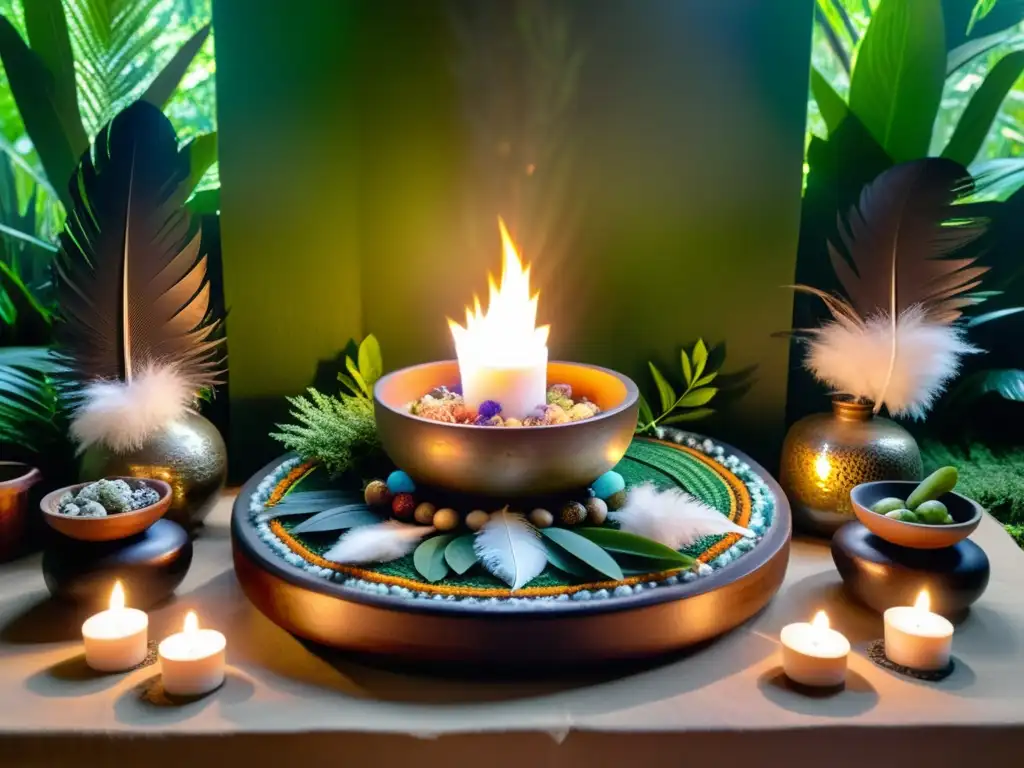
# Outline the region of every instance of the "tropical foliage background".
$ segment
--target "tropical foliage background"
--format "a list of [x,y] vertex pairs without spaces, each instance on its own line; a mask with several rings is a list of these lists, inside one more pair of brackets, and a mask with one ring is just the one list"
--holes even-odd
[[53,310],[50,267],[68,200],[68,184],[78,160],[100,128],[126,105],[142,97],[162,107],[171,120],[194,169],[188,184],[193,210],[203,215],[204,240],[208,229],[216,233],[217,177],[213,38],[210,32],[211,0],[0,0],[0,305],[0,442],[5,443],[4,458],[25,458],[59,475],[70,471],[71,461],[61,400],[53,381],[54,363],[47,354]]

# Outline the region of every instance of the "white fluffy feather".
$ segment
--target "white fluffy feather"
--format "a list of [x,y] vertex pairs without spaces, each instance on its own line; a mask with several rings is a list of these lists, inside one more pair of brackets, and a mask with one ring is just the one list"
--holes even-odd
[[194,402],[195,390],[193,384],[173,367],[154,365],[145,369],[128,383],[121,381],[96,381],[84,386],[82,403],[76,409],[69,429],[82,451],[94,444],[101,444],[117,453],[123,453],[139,448],[149,437],[188,411]]
[[899,317],[896,327],[896,354],[891,377],[886,381],[892,354],[893,331],[888,315],[879,314],[861,323],[840,317],[815,331],[809,341],[810,350],[805,363],[814,376],[837,391],[884,404],[891,415],[922,418],[948,382],[957,374],[962,355],[981,351],[964,341],[960,330],[953,326],[927,322],[920,307],[911,307]]
[[510,585],[512,590],[517,590],[539,575],[547,564],[547,554],[536,529],[526,521],[522,515],[511,513],[507,509],[493,514],[474,539],[474,549],[480,561],[493,575]]
[[622,509],[609,515],[624,530],[653,540],[677,550],[690,545],[706,536],[730,533],[738,533],[746,537],[753,537],[753,532],[734,523],[720,512],[679,489],[658,491],[653,484],[645,483],[629,490],[626,503]]
[[383,523],[355,528],[342,535],[334,545],[323,554],[324,558],[333,562],[347,563],[388,562],[399,558],[413,551],[423,537],[435,531],[433,527],[406,524],[392,520]]

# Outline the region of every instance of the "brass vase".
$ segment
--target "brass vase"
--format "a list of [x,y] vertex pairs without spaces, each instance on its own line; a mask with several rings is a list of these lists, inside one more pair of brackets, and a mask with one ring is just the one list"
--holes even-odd
[[129,476],[163,480],[172,487],[172,502],[166,517],[189,529],[201,523],[212,507],[225,483],[227,468],[227,450],[223,439],[213,424],[201,415],[191,412],[169,423],[137,450],[120,455],[102,446],[92,446],[83,453],[80,468],[81,479],[85,481],[114,476]]
[[833,398],[832,413],[807,416],[791,426],[784,442],[781,461],[780,482],[790,501],[795,526],[806,532],[829,536],[845,523],[855,519],[849,491],[860,483],[879,480],[920,480],[923,472],[922,459],[914,438],[894,421],[873,415],[873,404],[844,395]]

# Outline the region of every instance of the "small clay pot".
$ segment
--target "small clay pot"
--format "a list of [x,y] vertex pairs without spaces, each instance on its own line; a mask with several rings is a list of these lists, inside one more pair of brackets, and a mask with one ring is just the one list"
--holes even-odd
[[0,561],[11,559],[21,553],[24,545],[28,526],[28,490],[41,480],[42,476],[38,469],[22,463],[0,461]]
[[982,520],[983,509],[975,501],[950,491],[938,498],[944,503],[955,522],[951,524],[939,525],[906,522],[888,517],[871,511],[871,507],[881,499],[891,497],[907,499],[917,486],[917,482],[897,481],[877,481],[861,484],[852,489],[850,496],[857,519],[874,534],[893,544],[914,549],[940,549],[954,546],[974,532]]
[[46,523],[56,531],[77,540],[95,542],[123,539],[144,531],[165,515],[171,503],[171,486],[162,480],[121,477],[108,479],[118,479],[126,481],[133,489],[143,485],[150,487],[160,495],[158,501],[148,507],[108,515],[104,517],[70,517],[59,512],[59,500],[67,493],[75,494],[91,483],[81,483],[56,490],[46,495],[40,503]]

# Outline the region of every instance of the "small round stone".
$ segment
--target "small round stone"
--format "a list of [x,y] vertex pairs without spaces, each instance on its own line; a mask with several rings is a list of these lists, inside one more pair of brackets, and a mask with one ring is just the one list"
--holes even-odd
[[535,526],[539,528],[547,528],[554,524],[554,515],[549,511],[542,508],[536,508],[530,512],[529,517],[530,522]]
[[414,516],[415,522],[421,525],[431,525],[436,511],[436,506],[429,502],[422,502],[415,507]]
[[479,531],[488,521],[490,516],[486,511],[480,510],[474,510],[467,515],[465,521],[468,528],[472,531]]
[[587,515],[586,519],[589,524],[600,525],[604,523],[607,517],[608,511],[608,507],[605,501],[595,496],[590,498],[585,503]]
[[625,481],[622,475],[614,471],[609,471],[597,478],[592,484],[592,488],[596,496],[606,500],[612,495],[625,489]]
[[392,500],[392,513],[394,517],[400,520],[407,521],[412,519],[416,506],[416,502],[411,493],[397,493]]
[[460,516],[454,509],[448,508],[443,508],[436,511],[433,517],[433,524],[436,529],[440,531],[445,531],[454,530],[460,524]]
[[583,522],[587,516],[587,508],[581,503],[577,501],[569,501],[560,509],[559,520],[564,525],[572,526]]
[[372,480],[366,487],[364,493],[364,498],[366,503],[371,506],[387,506],[391,504],[392,500],[392,494],[389,490],[387,484],[381,480]]
[[80,511],[80,516],[85,517],[106,517],[108,513],[103,505],[96,501],[91,500],[87,500],[78,504]]
[[412,494],[415,490],[415,485],[411,477],[403,471],[399,470],[395,470],[387,477],[387,488],[392,494],[408,493]]
[[624,490],[620,490],[605,499],[609,511],[618,511],[626,505],[627,501],[627,492]]

